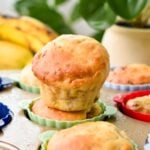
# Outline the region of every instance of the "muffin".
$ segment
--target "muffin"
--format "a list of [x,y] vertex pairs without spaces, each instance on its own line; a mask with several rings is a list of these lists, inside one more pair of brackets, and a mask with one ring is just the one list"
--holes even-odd
[[39,85],[38,79],[36,78],[32,71],[32,64],[29,64],[25,67],[24,68],[21,72],[20,77],[20,82],[21,82],[26,85],[34,87],[38,87]]
[[145,95],[147,96],[138,97],[131,99],[128,101],[127,100],[126,106],[130,109],[135,111],[138,112],[146,114],[150,114],[150,95]]
[[109,82],[120,84],[127,84],[136,85],[141,84],[139,85],[145,84],[149,84],[150,82],[150,66],[149,66],[145,64],[128,64],[130,65],[126,65],[121,67],[117,67],[111,71],[110,72],[108,77],[107,80]]
[[100,107],[98,103],[94,103],[92,106],[90,111],[89,112],[81,111],[70,112],[58,110],[58,109],[51,108],[46,105],[45,104],[42,100],[38,100],[34,102],[32,106],[31,111],[37,115],[42,117],[44,118],[56,120],[72,121],[75,120],[81,120],[89,118],[92,118],[99,115],[103,113],[103,111],[104,111],[102,107]]
[[42,100],[37,100],[39,101],[35,101],[32,107],[32,112],[46,119],[47,117],[47,119],[60,120],[72,121],[75,120],[81,120],[86,119],[86,113],[85,111],[73,112],[68,112],[62,111],[55,109],[51,108],[46,105],[45,104]]
[[100,89],[102,86],[108,74],[109,70],[109,57],[107,52],[105,48],[96,40],[89,37],[78,35],[62,35],[57,38],[46,45],[41,51],[36,54],[33,60],[33,65],[32,69],[35,75],[40,81],[40,86],[41,98],[45,103],[49,107],[57,109],[64,111],[88,111],[91,109],[92,105],[99,94]]
[[48,142],[47,149],[48,150],[134,150],[134,146],[132,142],[123,131],[120,131],[117,127],[110,123],[101,121],[102,122],[90,122],[77,125],[73,127],[56,132]]

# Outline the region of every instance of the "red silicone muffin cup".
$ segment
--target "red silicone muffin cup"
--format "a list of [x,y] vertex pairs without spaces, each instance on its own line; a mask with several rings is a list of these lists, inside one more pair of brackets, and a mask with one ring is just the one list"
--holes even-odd
[[117,106],[120,110],[120,111],[129,116],[138,120],[144,121],[146,122],[150,122],[150,114],[146,114],[134,111],[130,109],[126,106],[127,101],[128,101],[137,97],[141,97],[143,96],[150,95],[150,90],[145,90],[141,91],[131,92],[123,94],[119,94],[115,96],[114,96],[113,100],[114,100],[115,103],[116,101]]

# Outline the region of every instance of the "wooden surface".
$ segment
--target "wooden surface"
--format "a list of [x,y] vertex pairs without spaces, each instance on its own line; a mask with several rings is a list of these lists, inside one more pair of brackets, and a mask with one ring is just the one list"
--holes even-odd
[[[32,122],[26,118],[23,112],[19,106],[20,101],[27,99],[27,100],[30,99],[38,97],[38,95],[26,92],[16,87],[11,88],[11,89],[0,92],[0,101],[4,103],[5,104],[7,104],[14,113],[14,117],[10,124],[5,128],[4,128],[0,134],[0,141],[5,141],[10,143],[16,146],[21,150],[37,150],[39,147],[40,143],[39,138],[39,134],[46,130],[48,130],[48,128],[40,126]],[[131,118],[124,115],[118,111],[117,110],[117,114],[115,118],[108,120],[117,126],[122,130],[124,130],[133,141],[138,144],[139,150],[143,150],[143,147],[147,134],[150,133],[150,123],[148,123],[136,120]],[[114,91],[103,89],[101,91],[101,100],[105,101],[106,103],[110,105],[114,105],[112,98],[114,94],[119,93],[119,91]],[[0,75],[9,77],[16,74],[18,72],[16,71],[2,71],[1,70]]]

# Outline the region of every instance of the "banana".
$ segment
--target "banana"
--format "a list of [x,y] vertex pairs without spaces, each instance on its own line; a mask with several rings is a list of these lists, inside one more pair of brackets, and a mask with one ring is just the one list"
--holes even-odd
[[[30,29],[32,30],[32,34],[36,36],[45,44],[48,42],[46,41],[50,41],[57,37],[57,34],[51,29],[47,27],[47,26],[36,19],[26,16],[22,16],[20,19],[20,21],[23,25],[23,23],[26,24],[25,28],[23,28],[25,26],[21,25],[21,26],[23,30],[25,31],[29,31]],[[28,26],[29,30],[27,28]]]
[[0,17],[0,69],[19,69],[24,67],[28,62],[32,60],[33,54],[40,50],[46,43],[52,40],[57,37],[56,33],[41,22],[33,18],[24,16],[19,17],[1,16]]
[[29,49],[35,53],[41,49],[46,43],[52,40],[57,37],[57,34],[51,29],[41,22],[33,18],[25,16],[18,17],[0,16],[0,40],[4,40],[9,41],[13,43],[19,44],[27,49]]
[[32,58],[33,58],[33,54],[28,50],[22,47],[23,46],[16,45],[16,44],[5,41],[0,41],[0,69],[20,69],[24,67],[27,63],[31,62]]
[[8,24],[0,24],[0,40],[8,41],[19,45],[24,47],[29,50],[30,48],[29,43],[27,39],[25,34],[21,31],[20,32],[19,28],[12,27]]

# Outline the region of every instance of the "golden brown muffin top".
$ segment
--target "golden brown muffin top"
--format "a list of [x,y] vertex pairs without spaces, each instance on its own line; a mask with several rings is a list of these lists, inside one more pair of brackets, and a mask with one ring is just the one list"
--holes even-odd
[[109,75],[107,79],[107,81],[114,83],[125,84],[146,84],[150,83],[150,66],[149,66],[145,64],[130,64],[128,65],[127,65],[115,68],[114,70],[110,71]]
[[140,112],[146,114],[150,114],[150,95],[146,95],[146,96],[137,97],[129,100],[126,104],[128,108],[134,111]]
[[78,35],[62,35],[57,38],[49,43],[43,48],[41,52],[37,53],[33,61],[33,71],[36,76],[43,82],[47,84],[52,84],[53,82],[60,81],[64,81],[69,83],[77,79],[90,78],[102,71],[107,69],[108,71],[109,61],[109,57],[107,52],[103,46],[97,41],[96,40],[89,37]]
[[102,121],[98,122],[91,122],[80,124],[70,128],[63,130],[60,131],[55,134],[54,135],[49,141],[47,150],[82,150],[134,150],[133,145],[131,141],[123,131],[119,131],[119,130],[117,127],[110,123]]

